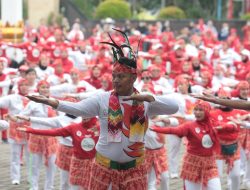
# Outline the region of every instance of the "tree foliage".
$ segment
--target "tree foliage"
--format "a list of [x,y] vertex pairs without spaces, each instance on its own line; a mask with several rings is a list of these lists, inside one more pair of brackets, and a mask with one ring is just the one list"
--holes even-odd
[[139,20],[155,20],[156,18],[156,16],[152,14],[148,11],[144,10],[143,10],[138,14],[137,14],[135,18]]
[[168,7],[161,9],[157,17],[157,18],[162,19],[182,19],[186,18],[185,12],[181,9],[177,7],[173,6],[168,6]]
[[100,0],[90,0],[92,1],[88,0],[72,0],[72,1],[85,16],[89,18],[93,18],[94,15],[93,14],[94,11],[96,6],[98,6]]
[[96,7],[96,12],[95,17],[98,18],[106,18],[108,17],[116,19],[127,19],[131,18],[131,12],[130,7],[128,3],[122,0],[107,0],[99,4],[97,8]]
[[[186,12],[186,18],[198,18],[211,19],[215,19],[217,15],[217,6],[218,0],[125,0],[123,1],[131,4],[131,8],[134,12],[133,18],[136,18],[136,13],[145,12],[141,10],[146,10],[153,14],[157,13],[163,7],[171,6],[175,6],[180,8]],[[97,6],[110,0],[72,0],[83,13],[89,18],[93,18],[93,14]],[[234,18],[239,18],[241,15],[242,5],[242,1],[234,1]],[[222,19],[225,19],[228,7],[227,6],[228,0],[221,0],[222,10]],[[123,9],[119,11],[120,13]],[[112,11],[114,10],[110,8]]]
[[241,19],[246,20],[250,20],[250,13],[248,13],[246,14],[241,16]]

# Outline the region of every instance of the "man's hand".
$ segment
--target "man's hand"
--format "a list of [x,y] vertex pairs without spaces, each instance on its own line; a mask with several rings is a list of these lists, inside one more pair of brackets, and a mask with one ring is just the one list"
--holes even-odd
[[59,101],[55,99],[48,98],[44,96],[40,95],[27,95],[26,97],[31,100],[35,102],[45,104],[50,106],[56,109],[58,107]]
[[212,94],[212,97],[214,93],[212,89],[204,89],[203,94],[208,95],[206,96],[211,96]]
[[135,94],[137,95],[133,95],[127,98],[122,99],[125,101],[132,100],[140,101],[141,102],[146,101],[147,102],[151,102],[155,101],[154,97],[151,95],[147,95]]
[[213,103],[216,101],[216,97],[214,95],[206,93],[203,93],[203,95],[191,94],[190,95],[195,98],[210,102],[214,102]]
[[26,97],[32,101],[39,103],[41,103],[46,104],[48,100],[48,98],[44,96],[40,95],[27,95]]

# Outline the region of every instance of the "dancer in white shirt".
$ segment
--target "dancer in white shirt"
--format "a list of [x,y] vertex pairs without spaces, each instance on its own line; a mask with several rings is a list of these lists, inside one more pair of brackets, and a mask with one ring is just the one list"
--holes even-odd
[[[12,184],[16,185],[20,185],[21,175],[20,169],[21,161],[20,157],[21,153],[23,147],[24,148],[27,167],[27,175],[29,171],[29,154],[27,146],[27,142],[28,136],[24,133],[16,130],[17,127],[21,127],[23,124],[18,123],[13,121],[10,121],[9,126],[10,124],[9,133],[9,140],[11,148],[11,161],[10,166],[11,170],[10,172],[11,176]],[[20,113],[24,108],[28,102],[28,100],[25,96],[27,95],[29,89],[28,88],[28,81],[24,79],[20,79],[18,83],[18,94],[13,94],[6,96],[0,98],[0,108],[4,108],[9,110],[9,114],[11,115],[15,115]]]
[[[60,137],[60,141],[59,142],[60,144],[57,151],[56,159],[55,163],[60,169],[60,190],[69,190],[71,189],[71,185],[69,183],[69,171],[71,160],[71,159],[73,152],[72,146],[72,141],[71,137]],[[30,126],[38,125],[42,127],[45,129],[49,127],[52,128],[58,128],[65,127],[73,123],[80,123],[82,118],[73,116],[74,115],[64,114],[66,115],[62,115],[54,117],[49,118],[29,116],[25,116],[17,115],[17,118],[20,119],[28,121],[33,125]],[[64,100],[67,101],[75,102],[76,100],[72,98],[68,98]]]
[[[81,116],[89,118],[98,116],[100,123],[100,136],[96,145],[97,155],[91,171],[91,177],[89,189],[94,190],[106,190],[111,187],[112,190],[125,189],[129,190],[133,189],[142,190],[147,190],[147,172],[144,166],[144,135],[147,129],[147,118],[162,114],[172,114],[178,111],[178,105],[171,99],[167,97],[147,95],[140,95],[137,90],[132,87],[137,77],[136,70],[136,57],[132,51],[130,51],[131,57],[129,58],[125,57],[121,47],[113,41],[112,45],[118,50],[114,52],[115,63],[112,74],[112,79],[114,91],[110,92],[104,92],[83,100],[77,103],[65,102],[34,95],[28,97],[34,101],[46,104],[58,109],[58,111],[66,112],[76,116]],[[119,55],[118,59],[117,51]]]
[[[42,164],[43,157],[45,158],[46,172],[46,178],[44,188],[44,190],[52,190],[54,183],[54,176],[56,167],[55,164],[57,145],[57,139],[54,137],[50,137],[34,135],[32,134],[29,138],[29,144],[28,142],[29,149],[31,153],[31,171],[30,175],[31,181],[31,190],[38,190],[39,175]],[[21,115],[41,117],[52,117],[56,116],[55,110],[52,110],[51,107],[33,102],[29,102],[23,111],[19,113]],[[48,82],[44,81],[40,81],[37,86],[37,90],[40,95],[49,96],[49,88],[50,86]],[[31,123],[31,127],[36,129],[45,128],[41,124]]]

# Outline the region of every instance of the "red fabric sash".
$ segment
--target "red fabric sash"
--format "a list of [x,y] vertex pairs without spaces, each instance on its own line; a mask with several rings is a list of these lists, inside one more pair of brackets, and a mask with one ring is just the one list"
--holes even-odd
[[[118,95],[113,91],[110,96],[109,100],[108,119],[108,140],[111,142],[121,142],[121,133],[123,132],[126,137],[129,133],[130,140],[134,141],[130,138],[134,138],[131,136],[135,136],[135,133],[140,133],[136,135],[140,136],[141,134],[141,129],[143,129],[145,133],[147,125],[146,119],[144,115],[144,104],[133,100],[132,107],[130,114],[130,126],[126,126],[128,129],[128,131],[122,130],[122,128],[124,120],[119,101]],[[135,89],[134,88],[134,93],[138,93],[139,92]],[[139,142],[141,141],[140,139]]]

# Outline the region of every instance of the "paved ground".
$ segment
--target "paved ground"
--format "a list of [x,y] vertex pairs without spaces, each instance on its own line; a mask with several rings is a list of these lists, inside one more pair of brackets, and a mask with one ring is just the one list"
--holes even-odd
[[[3,144],[0,143],[0,190],[28,190],[29,188],[29,186],[26,181],[27,177],[25,174],[25,169],[26,165],[22,166],[22,175],[21,184],[17,186],[11,184],[10,178],[9,167],[10,154],[9,145]],[[171,179],[170,184],[170,190],[182,190],[183,188],[183,181],[180,179]],[[55,185],[55,190],[59,190],[59,171],[56,172]],[[43,189],[44,177],[44,167],[41,172],[40,181],[40,188]],[[222,181],[223,186],[223,190],[226,190],[226,180],[225,176]]]

